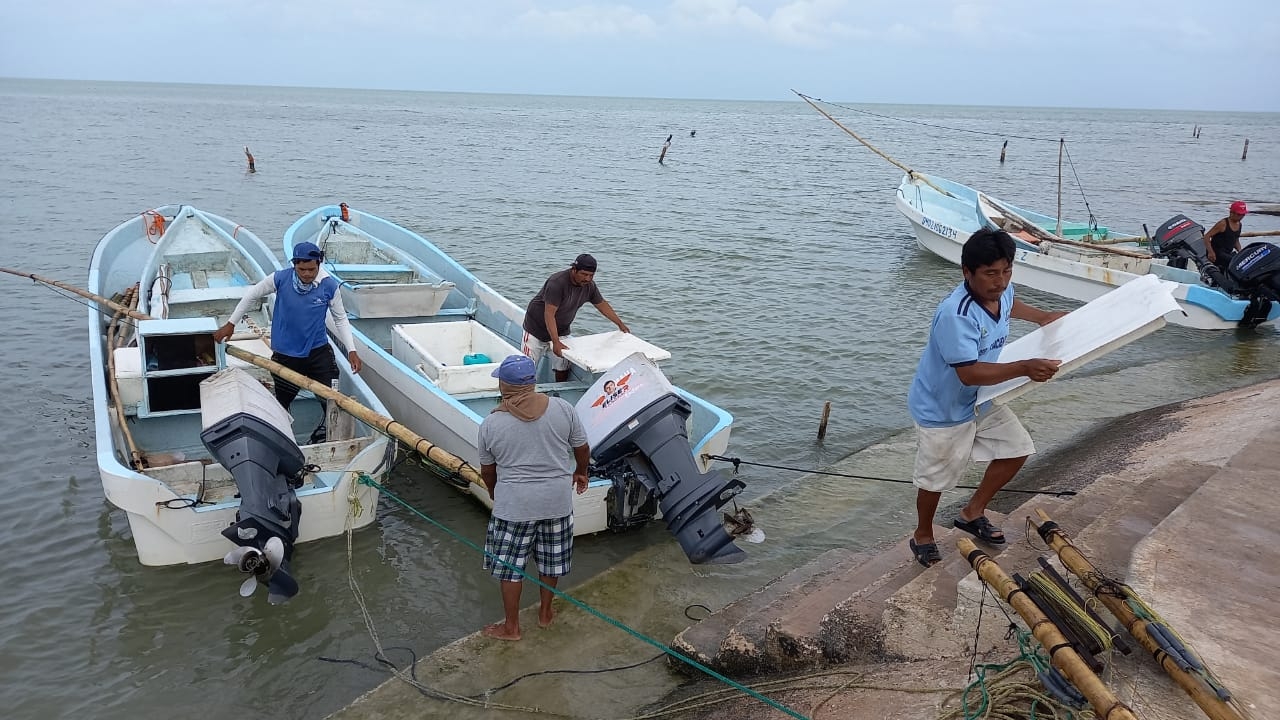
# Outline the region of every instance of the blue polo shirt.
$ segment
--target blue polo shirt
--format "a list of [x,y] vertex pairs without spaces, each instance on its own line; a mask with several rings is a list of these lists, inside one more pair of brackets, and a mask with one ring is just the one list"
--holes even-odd
[[1011,283],[1001,296],[998,316],[992,316],[969,290],[967,284],[963,283],[939,304],[935,312],[927,344],[922,354],[908,394],[908,408],[915,422],[924,427],[949,427],[967,422],[975,418],[978,387],[963,385],[954,369],[977,362],[996,362],[1009,334],[1009,317],[1014,300],[1014,288]]

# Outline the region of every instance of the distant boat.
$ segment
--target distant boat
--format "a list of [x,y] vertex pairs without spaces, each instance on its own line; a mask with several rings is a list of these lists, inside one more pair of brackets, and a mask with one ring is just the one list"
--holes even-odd
[[[1181,310],[1167,314],[1167,322],[1199,329],[1228,329],[1274,322],[1280,315],[1273,278],[1263,278],[1261,284],[1235,286],[1228,282],[1222,284],[1238,291],[1235,295],[1205,283],[1198,271],[1171,266],[1168,257],[1153,255],[1137,236],[1124,235],[1081,223],[1058,223],[1056,218],[1026,210],[956,182],[917,172],[905,175],[897,191],[896,207],[910,221],[920,247],[959,265],[962,246],[971,234],[984,226],[1007,230],[1017,242],[1014,283],[1085,303],[1147,273],[1179,284],[1173,294]],[[1185,257],[1194,259],[1194,247]]]
[[[290,407],[294,422],[264,386],[272,376],[227,356],[211,335],[228,319],[247,288],[281,267],[277,260],[254,234],[230,220],[184,205],[170,205],[142,213],[108,232],[96,246],[89,270],[89,290],[99,296],[122,298],[136,285],[138,310],[156,319],[113,323],[110,311],[89,310],[89,352],[99,473],[107,500],[126,513],[141,564],[156,566],[228,559],[249,564],[246,547],[270,555],[266,536],[280,534],[273,566],[292,555],[293,544],[341,534],[349,524],[357,529],[373,522],[378,491],[357,481],[361,473],[377,480],[388,470],[394,446],[369,428],[344,416],[329,423],[329,441],[309,446],[307,439],[324,414],[323,404],[304,390]],[[240,323],[230,343],[264,356],[271,353],[259,333],[270,329],[271,305],[263,302]],[[341,361],[341,391],[385,414],[370,388]],[[216,448],[251,437],[243,447],[266,448],[265,454],[251,458],[263,467],[224,467],[218,460],[244,460],[244,452],[221,455]],[[241,592],[256,587],[251,577]]]
[[[283,238],[286,258],[300,241],[314,242],[324,251],[324,269],[342,284],[353,333],[363,364],[362,374],[397,421],[479,469],[478,427],[501,399],[492,372],[506,356],[521,353],[524,309],[503,297],[431,242],[391,221],[341,205],[317,208],[294,222]],[[574,530],[577,535],[629,528],[662,516],[693,562],[732,562],[744,556],[726,535],[717,510],[743,487],[711,467],[707,456],[725,453],[733,421],[730,414],[704,399],[672,386],[655,364],[671,355],[635,336],[618,332],[572,337],[565,355],[573,361],[569,381],[540,383],[538,389],[576,404],[594,454],[589,490],[573,497]],[[484,488],[463,481],[454,484],[490,508],[493,504]],[[660,448],[645,444],[660,438]]]

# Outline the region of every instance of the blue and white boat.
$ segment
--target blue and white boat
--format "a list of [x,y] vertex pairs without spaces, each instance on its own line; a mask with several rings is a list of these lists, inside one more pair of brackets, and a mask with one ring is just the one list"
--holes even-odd
[[[368,305],[348,304],[351,327],[364,367],[362,374],[396,419],[420,435],[478,467],[477,435],[480,422],[500,401],[496,380],[489,374],[505,356],[521,353],[524,309],[505,298],[426,239],[394,223],[345,206],[319,207],[293,223],[283,238],[286,257],[297,242],[314,242],[325,252],[324,269],[342,283],[344,291],[357,296],[376,289],[384,302],[371,313],[361,312]],[[611,403],[601,389],[611,379],[610,391],[634,378],[651,377],[688,410],[688,418],[677,423],[687,439],[694,475],[711,472],[707,456],[724,453],[733,423],[730,414],[705,399],[671,386],[653,364],[670,354],[631,335],[613,332],[573,338],[566,356],[574,362],[568,382],[539,382],[538,391],[556,394],[576,405],[591,438],[598,411]],[[672,497],[668,484],[658,493],[634,488],[594,472],[587,493],[574,496],[575,533],[580,535],[631,526],[668,513],[665,504],[659,514],[655,496]],[[489,507],[493,504],[484,489],[472,484],[465,490]],[[382,310],[403,301],[399,316],[386,315]],[[720,505],[734,493],[716,489]],[[539,378],[552,379],[545,362]],[[592,438],[592,451],[605,448]]]
[[[1026,210],[956,182],[916,172],[905,176],[897,191],[896,207],[910,221],[920,247],[958,265],[964,241],[974,232],[983,227],[999,227],[1011,233],[1017,243],[1014,281],[1018,284],[1086,303],[1147,273],[1177,283],[1174,295],[1180,310],[1168,313],[1167,322],[1199,329],[1233,329],[1240,326],[1252,309],[1256,313],[1258,303],[1207,285],[1197,271],[1171,266],[1166,258],[1154,257],[1138,236],[1113,233],[1104,228],[1078,223],[1058,222],[1057,218]],[[1268,325],[1280,317],[1280,303],[1267,303],[1260,315]]]
[[[280,427],[286,452],[305,458],[305,469],[290,478],[302,514],[289,529],[299,543],[340,534],[349,526],[360,528],[373,522],[378,491],[357,481],[361,473],[378,480],[389,468],[394,444],[348,416],[330,415],[329,441],[312,445],[307,440],[325,412],[325,405],[305,390],[291,406],[292,421],[263,385],[272,383],[271,375],[228,357],[212,333],[229,318],[246,288],[282,267],[267,247],[250,231],[226,219],[185,205],[171,205],[144,212],[109,231],[96,246],[89,269],[88,290],[100,296],[121,299],[136,287],[138,310],[154,319],[133,321],[94,307],[88,312],[89,348],[98,465],[106,499],[126,513],[140,562],[153,566],[221,560],[237,547],[222,532],[235,524],[242,506],[238,476],[224,469],[201,436],[209,428],[211,403],[225,416],[247,412]],[[263,302],[240,321],[230,343],[261,355],[271,355],[263,336],[270,327],[271,306]],[[384,414],[385,410],[369,387],[341,361],[340,390]]]

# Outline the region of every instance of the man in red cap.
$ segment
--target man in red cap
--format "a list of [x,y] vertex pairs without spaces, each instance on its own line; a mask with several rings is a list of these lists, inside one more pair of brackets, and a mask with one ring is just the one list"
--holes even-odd
[[1205,237],[1205,247],[1208,260],[1214,263],[1225,272],[1231,260],[1240,249],[1240,237],[1242,229],[1242,219],[1248,213],[1246,204],[1242,201],[1233,201],[1229,208],[1229,215],[1215,223]]

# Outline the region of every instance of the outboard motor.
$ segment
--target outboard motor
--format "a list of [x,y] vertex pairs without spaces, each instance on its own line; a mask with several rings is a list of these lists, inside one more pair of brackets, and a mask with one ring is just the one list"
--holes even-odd
[[269,603],[279,604],[298,594],[299,586],[290,573],[290,563],[299,533],[301,505],[295,491],[300,485],[306,459],[293,437],[289,415],[256,379],[240,369],[228,369],[201,383],[202,441],[211,454],[233,477],[239,491],[240,505],[235,522],[220,532],[237,547],[226,554],[224,562],[252,575],[241,585],[240,594],[246,598],[253,593],[259,583],[267,585]]
[[634,353],[601,376],[575,406],[585,426],[593,458],[593,476],[607,478],[614,482],[608,496],[610,529],[620,529],[652,519],[658,511],[692,563],[736,563],[746,558],[722,524],[719,509],[746,487],[740,480],[728,477],[723,471],[700,472],[689,445],[686,424],[691,414],[691,405],[677,394],[665,375],[641,353]]
[[1183,215],[1177,215],[1161,225],[1151,237],[1155,256],[1168,258],[1171,267],[1187,268],[1188,261],[1194,262],[1205,285],[1218,288],[1234,297],[1250,300],[1239,324],[1241,328],[1253,328],[1269,316],[1273,301],[1280,300],[1280,247],[1266,243],[1253,243],[1246,246],[1230,260],[1226,272],[1216,264],[1208,260],[1203,227]]

